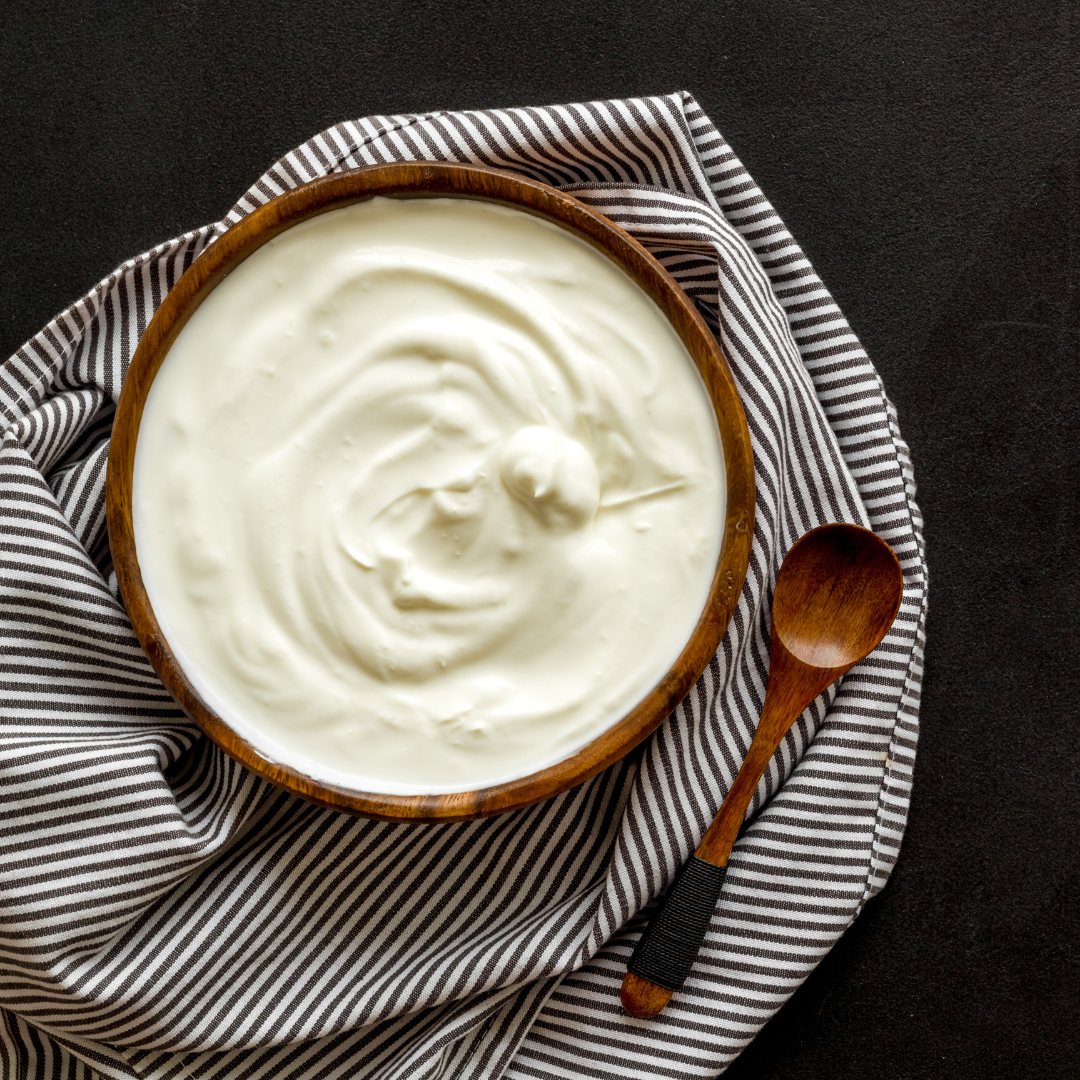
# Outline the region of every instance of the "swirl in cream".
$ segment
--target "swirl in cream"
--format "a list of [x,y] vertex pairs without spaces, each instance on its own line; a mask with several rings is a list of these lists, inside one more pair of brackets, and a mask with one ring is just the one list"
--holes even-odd
[[150,600],[183,666],[208,701],[264,753],[323,779],[364,790],[431,792],[479,787],[525,774],[570,755],[641,700],[679,653],[703,608],[718,554],[725,493],[716,420],[692,360],[658,309],[613,263],[565,230],[521,212],[471,200],[375,200],[326,214],[288,230],[251,256],[211,293],[177,338],[150,391],[137,444],[134,496],[136,541]]

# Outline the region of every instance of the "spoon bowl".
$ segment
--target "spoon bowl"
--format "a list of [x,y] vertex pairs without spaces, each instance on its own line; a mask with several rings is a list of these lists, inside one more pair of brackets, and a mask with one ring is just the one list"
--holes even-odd
[[798,540],[788,553],[777,580],[772,607],[773,630],[787,651],[805,664],[824,669],[850,667],[878,646],[895,617],[904,585],[901,571],[891,548],[872,532],[842,523],[816,527]]

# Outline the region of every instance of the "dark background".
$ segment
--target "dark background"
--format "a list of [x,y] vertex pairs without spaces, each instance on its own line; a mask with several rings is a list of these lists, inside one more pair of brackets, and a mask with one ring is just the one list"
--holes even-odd
[[349,3],[117,4],[0,2],[0,349],[4,357],[127,256],[221,216],[271,161],[331,122],[370,113],[534,104],[690,89],[721,129],[807,251],[881,371],[913,453],[926,524],[931,580],[928,660],[913,805],[903,851],[889,886],[727,1074],[740,1079],[773,1078],[1080,1077],[1080,716],[1080,583],[1080,296],[1077,63],[1080,56],[1080,2],[926,2],[654,2]]

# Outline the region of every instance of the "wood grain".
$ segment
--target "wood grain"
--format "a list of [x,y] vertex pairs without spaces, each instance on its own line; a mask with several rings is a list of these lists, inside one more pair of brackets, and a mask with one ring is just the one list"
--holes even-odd
[[628,971],[622,983],[620,999],[622,1005],[626,1012],[639,1019],[649,1019],[657,1015],[666,1007],[673,995],[673,991],[650,982]]
[[[375,166],[335,174],[303,185],[268,202],[227,231],[204,251],[167,295],[140,340],[123,385],[113,429],[108,462],[106,504],[109,538],[120,591],[136,634],[153,667],[184,711],[229,755],[264,778],[300,796],[340,811],[396,821],[440,821],[468,819],[513,810],[554,796],[581,783],[620,759],[656,729],[693,685],[712,657],[738,600],[747,569],[754,518],[753,456],[748,430],[731,372],[717,343],[691,301],[672,278],[632,237],[595,210],[546,185],[499,170],[441,163],[414,162]],[[202,699],[179,664],[160,627],[141,579],[132,523],[132,477],[139,426],[148,391],[174,340],[199,304],[236,265],[282,231],[310,217],[373,197],[461,197],[507,204],[555,222],[585,240],[623,268],[660,307],[687,348],[702,375],[719,422],[726,468],[727,506],[722,546],[706,607],[682,653],[651,693],[620,721],[567,760],[521,779],[485,789],[451,794],[403,796],[367,793],[322,783],[289,766],[269,761],[228,726]]]
[[[832,524],[813,529],[798,540],[785,559],[774,589],[769,681],[762,713],[747,756],[717,815],[694,852],[697,858],[717,866],[726,866],[753,794],[769,762],[795,720],[820,693],[880,644],[896,616],[903,594],[903,573],[889,545],[870,531],[854,525]],[[639,1019],[655,1016],[665,1007],[673,992],[628,971],[622,985],[621,1000],[626,1011]]]

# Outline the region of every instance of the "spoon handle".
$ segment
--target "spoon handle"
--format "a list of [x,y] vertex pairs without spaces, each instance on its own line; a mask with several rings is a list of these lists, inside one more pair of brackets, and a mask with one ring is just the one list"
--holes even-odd
[[658,1014],[684,982],[695,961],[720,896],[730,853],[760,778],[788,729],[811,701],[847,668],[821,669],[803,663],[789,654],[773,635],[769,684],[760,720],[747,756],[719,811],[690,860],[683,865],[635,947],[622,985],[621,1000],[626,1011],[637,1018],[649,1018]]

